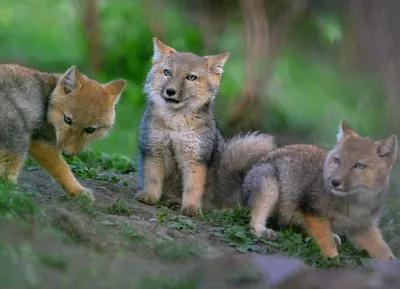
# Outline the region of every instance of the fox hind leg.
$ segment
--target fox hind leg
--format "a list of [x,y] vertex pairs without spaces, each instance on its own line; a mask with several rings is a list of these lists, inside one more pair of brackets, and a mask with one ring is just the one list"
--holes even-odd
[[20,170],[23,164],[25,159],[26,153],[16,153],[9,151],[1,149],[0,150],[0,177],[6,179],[11,182],[15,184],[17,183],[17,179],[19,175]]
[[279,196],[279,190],[278,181],[275,175],[275,169],[268,165],[261,165],[263,166],[258,166],[250,170],[246,176],[243,185],[243,192],[246,199],[246,203],[250,209],[250,228],[254,235],[268,239],[276,239],[276,233],[272,230],[266,227],[267,219],[274,210],[278,202]]

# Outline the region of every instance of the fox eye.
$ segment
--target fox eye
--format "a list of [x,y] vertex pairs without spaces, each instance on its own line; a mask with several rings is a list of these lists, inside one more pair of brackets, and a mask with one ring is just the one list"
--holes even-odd
[[339,158],[335,157],[334,160],[335,164],[340,164],[340,162]]
[[96,129],[97,128],[92,127],[88,127],[84,129],[84,132],[89,134],[93,133]]
[[198,78],[194,75],[190,75],[185,78],[187,79],[189,79],[187,80],[193,81],[197,79]]
[[165,68],[164,73],[166,76],[171,76],[172,74],[170,70],[166,69]]
[[365,165],[361,163],[357,163],[354,167],[358,169],[362,169],[365,168]]
[[64,120],[66,124],[71,125],[72,123],[72,122],[71,118],[70,118],[64,114]]

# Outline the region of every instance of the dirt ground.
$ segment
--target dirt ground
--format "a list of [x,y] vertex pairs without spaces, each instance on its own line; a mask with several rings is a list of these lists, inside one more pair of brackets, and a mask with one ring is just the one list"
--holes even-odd
[[116,175],[119,180],[125,180],[126,184],[102,180],[78,179],[83,185],[92,189],[95,194],[96,200],[92,207],[86,203],[84,198],[81,202],[69,200],[57,184],[41,170],[23,170],[19,180],[20,184],[40,208],[40,213],[23,221],[4,218],[0,220],[0,288],[180,288],[269,288],[269,283],[275,283],[291,273],[308,268],[302,261],[250,252],[242,254],[228,243],[220,240],[215,232],[217,228],[199,220],[186,218],[171,210],[158,206],[148,206],[132,200],[136,192],[133,175]]

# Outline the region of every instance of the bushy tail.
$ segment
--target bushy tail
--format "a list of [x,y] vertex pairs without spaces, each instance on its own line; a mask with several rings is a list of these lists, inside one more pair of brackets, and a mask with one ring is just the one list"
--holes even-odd
[[217,185],[215,189],[215,202],[217,207],[231,207],[231,206],[241,202],[242,184],[247,171],[261,158],[267,154],[267,153],[276,148],[275,139],[273,136],[256,132],[244,134],[239,134],[226,141],[222,147],[219,160],[219,164],[217,170]]
[[220,158],[220,167],[224,168],[226,171],[233,174],[247,171],[255,162],[272,150],[276,148],[275,139],[272,135],[262,134],[258,132],[251,132],[253,133],[239,134],[228,140],[225,142]]

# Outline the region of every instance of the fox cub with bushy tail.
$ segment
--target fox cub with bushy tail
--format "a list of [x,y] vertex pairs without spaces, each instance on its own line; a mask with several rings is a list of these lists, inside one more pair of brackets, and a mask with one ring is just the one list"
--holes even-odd
[[274,237],[275,232],[266,227],[266,221],[273,211],[277,214],[278,224],[299,226],[306,230],[310,236],[314,237],[324,254],[329,257],[334,257],[338,255],[337,249],[332,232],[347,234],[354,243],[368,252],[372,258],[388,260],[394,257],[389,247],[382,237],[379,227],[379,215],[386,193],[386,189],[392,168],[397,158],[397,139],[394,134],[380,141],[374,141],[368,138],[359,136],[346,122],[342,120],[339,130],[335,147],[330,151],[311,145],[291,145],[277,149],[269,153],[250,169],[245,178],[243,187],[245,202],[249,205],[251,212],[251,221],[250,226],[256,235],[269,238]]
[[234,199],[240,202],[242,176],[256,160],[275,147],[273,137],[255,132],[250,134],[235,137],[228,141],[224,140],[217,126],[212,107],[220,82],[223,71],[223,67],[229,56],[228,52],[211,56],[200,56],[187,52],[179,52],[154,38],[154,55],[144,88],[147,95],[147,105],[142,117],[139,140],[138,185],[140,191],[137,196],[138,200],[148,204],[154,204],[163,196],[171,203],[181,204],[183,214],[194,215],[202,209],[229,206],[229,201]]
[[74,65],[63,74],[41,72],[14,64],[2,64],[0,70],[0,176],[16,183],[21,168],[28,152],[61,186],[68,195],[74,196],[80,193],[86,193],[93,197],[90,191],[79,184],[71,172],[69,167],[58,152],[69,158],[75,155],[90,142],[104,136],[112,126],[115,116],[114,108],[125,85],[125,80],[121,79],[102,84],[83,75]]

